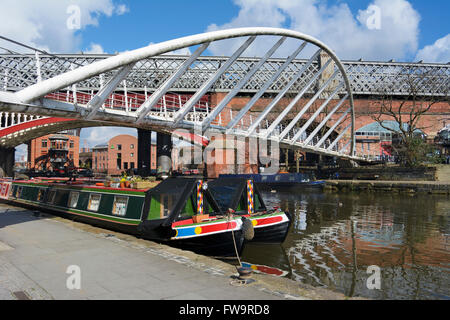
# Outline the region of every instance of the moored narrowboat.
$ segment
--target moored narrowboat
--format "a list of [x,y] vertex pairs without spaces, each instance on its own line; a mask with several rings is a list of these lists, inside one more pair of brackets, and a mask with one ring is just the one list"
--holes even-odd
[[132,234],[139,237],[164,243],[203,254],[215,256],[234,256],[241,253],[244,245],[244,238],[242,230],[243,222],[241,216],[224,215],[202,180],[192,179],[178,179],[170,178],[161,182],[154,188],[147,190],[142,190],[123,188],[113,188],[79,184],[42,182],[30,180],[10,181],[1,181],[0,198],[29,207],[45,210],[67,217],[71,219],[111,230]]
[[220,178],[208,182],[208,188],[222,211],[231,210],[235,215],[239,215],[251,221],[254,235],[252,242],[273,243],[283,243],[286,237],[292,220],[289,212],[284,212],[277,208],[268,209],[265,204],[259,191],[252,179],[234,178]]

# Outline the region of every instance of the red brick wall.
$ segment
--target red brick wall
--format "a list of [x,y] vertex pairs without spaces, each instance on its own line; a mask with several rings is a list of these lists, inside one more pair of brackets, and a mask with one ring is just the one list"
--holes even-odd
[[[105,172],[110,175],[120,175],[122,172],[132,168],[137,168],[138,154],[138,141],[136,137],[129,135],[119,135],[110,139],[105,149],[93,149],[92,155],[93,161],[93,170],[97,172]],[[150,152],[151,152],[151,169],[157,169],[156,145],[152,144]],[[120,154],[120,169],[118,166],[118,154]],[[96,163],[96,156],[97,158],[97,166]],[[120,144],[120,150],[118,149]]]
[[137,138],[133,136],[129,135],[118,135],[109,140],[108,145],[108,174],[114,175],[118,175],[130,168],[137,168]]
[[[31,169],[36,165],[35,159],[43,155],[47,154],[51,146],[49,137],[54,134],[43,136],[32,140],[29,142],[28,151],[28,164]],[[80,140],[79,136],[67,135],[63,135],[68,137],[67,144],[69,151],[69,158],[72,159],[75,166],[79,166],[79,146]]]

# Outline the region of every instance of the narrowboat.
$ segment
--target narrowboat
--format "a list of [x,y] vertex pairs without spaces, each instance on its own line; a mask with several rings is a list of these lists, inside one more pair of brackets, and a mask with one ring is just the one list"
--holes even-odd
[[252,179],[257,186],[262,189],[263,188],[311,188],[322,187],[325,185],[325,181],[321,180],[316,180],[314,174],[311,172],[307,173],[288,173],[266,174],[220,174],[218,178],[235,178]]
[[30,180],[1,181],[0,198],[24,206],[48,211],[81,222],[116,231],[130,234],[146,239],[164,243],[201,254],[213,256],[235,256],[241,254],[244,245],[243,224],[243,217],[236,215],[222,214],[218,205],[207,188],[207,184],[200,180],[189,178],[180,179],[170,178],[163,181],[153,188],[148,190],[143,190],[124,188],[114,188],[90,185],[52,182],[42,182]]
[[231,210],[235,215],[239,215],[246,218],[252,222],[253,228],[253,238],[250,242],[273,243],[283,243],[286,237],[292,220],[290,212],[284,212],[277,208],[268,209],[265,204],[257,187],[251,179],[235,178],[220,179],[220,178],[208,182],[208,188],[222,211]]

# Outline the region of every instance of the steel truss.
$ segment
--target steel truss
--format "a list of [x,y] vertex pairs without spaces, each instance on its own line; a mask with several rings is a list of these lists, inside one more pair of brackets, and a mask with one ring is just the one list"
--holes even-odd
[[[59,59],[39,55],[15,57],[10,55],[1,57],[0,70],[3,74],[3,86],[4,92],[0,92],[0,110],[48,116],[58,116],[99,121],[165,131],[183,128],[191,130],[197,129],[253,138],[267,139],[278,143],[282,146],[328,155],[356,159],[360,159],[355,153],[353,96],[351,83],[346,73],[346,68],[331,49],[317,39],[295,31],[275,28],[238,28],[195,35],[164,42],[112,56],[94,56],[66,55]],[[241,42],[230,57],[222,58],[201,56],[213,42],[230,40]],[[274,44],[259,58],[245,58],[245,52],[257,39],[263,37]],[[180,100],[177,108],[167,108],[167,104],[161,102],[168,93],[188,91],[193,94],[184,102]],[[206,94],[220,91],[227,93],[221,101],[200,111],[198,105]],[[244,93],[254,95],[240,112],[233,111],[228,105],[233,98]],[[287,58],[272,58],[287,39],[296,45]],[[270,94],[270,101],[263,111],[253,112],[257,100]],[[179,57],[161,55],[183,48],[191,48],[191,56]],[[125,106],[115,107],[113,101],[116,94],[125,96]],[[133,104],[129,104],[128,95],[132,95],[138,91],[141,96]],[[60,93],[66,93],[66,99],[55,99]],[[300,54],[307,55],[307,59],[297,59]]]

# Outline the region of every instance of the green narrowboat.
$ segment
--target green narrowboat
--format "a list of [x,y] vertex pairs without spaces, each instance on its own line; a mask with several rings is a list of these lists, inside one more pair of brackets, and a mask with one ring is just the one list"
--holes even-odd
[[26,206],[62,215],[71,219],[100,227],[134,235],[146,239],[166,243],[170,245],[202,254],[214,256],[233,256],[240,255],[244,246],[244,238],[243,229],[245,218],[233,215],[223,214],[218,205],[207,188],[207,184],[200,180],[189,178],[170,178],[161,182],[154,188],[147,190],[139,190],[124,188],[115,188],[69,183],[42,182],[30,180],[6,181],[1,181],[0,198]]

